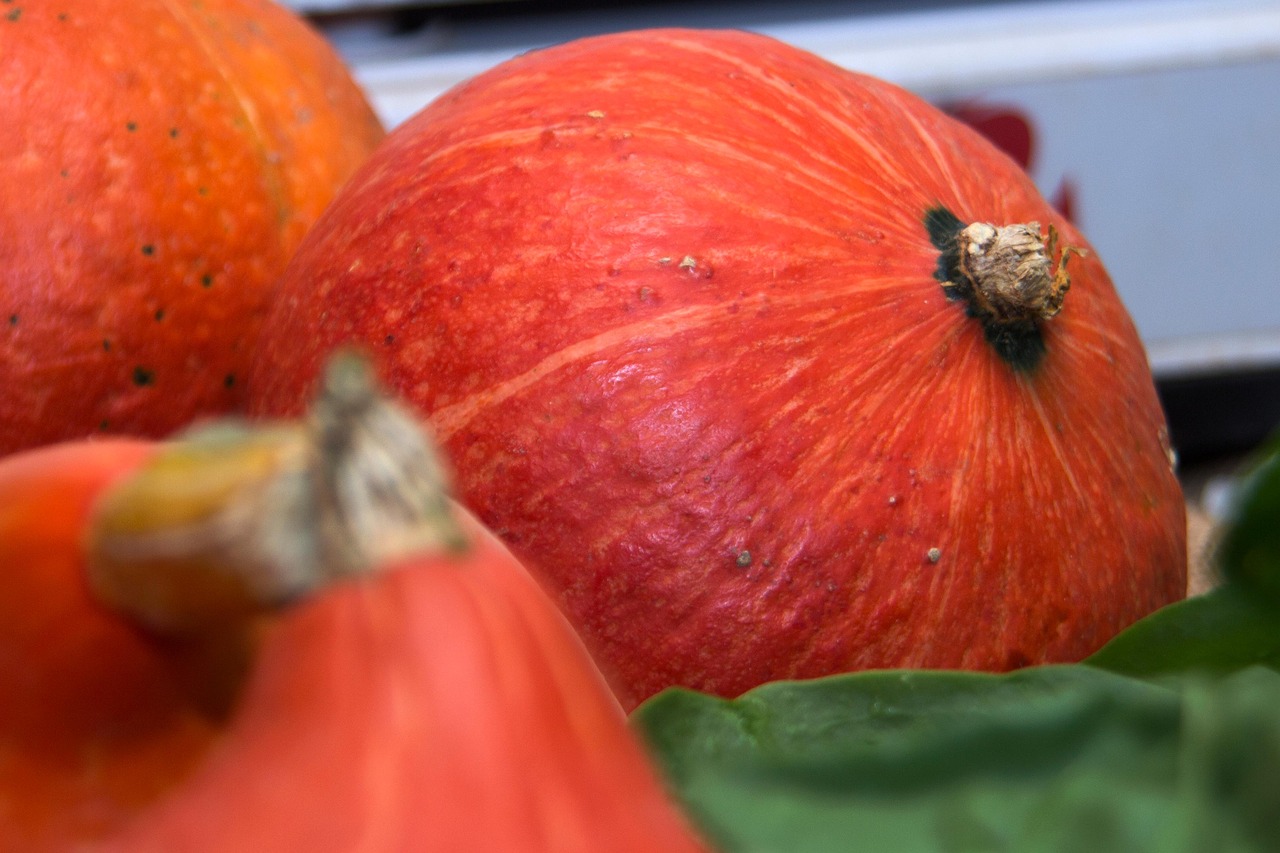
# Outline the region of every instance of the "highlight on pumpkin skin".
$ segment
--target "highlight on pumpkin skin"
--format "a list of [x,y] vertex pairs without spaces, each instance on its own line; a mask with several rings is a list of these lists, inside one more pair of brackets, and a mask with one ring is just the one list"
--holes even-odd
[[197,634],[280,607],[336,579],[370,572],[398,557],[421,551],[464,548],[465,540],[449,510],[444,472],[415,416],[381,394],[364,359],[350,351],[333,358],[309,417],[297,423],[256,426],[224,421],[198,428],[176,441],[103,498],[89,534],[89,578],[92,589],[105,602],[154,632],[172,635]]

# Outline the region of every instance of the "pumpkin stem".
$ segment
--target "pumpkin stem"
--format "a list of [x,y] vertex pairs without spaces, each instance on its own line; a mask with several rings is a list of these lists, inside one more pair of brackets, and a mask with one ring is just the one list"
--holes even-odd
[[1071,282],[1066,263],[1072,255],[1083,255],[1085,251],[1071,245],[1058,252],[1058,233],[1051,223],[1043,236],[1039,222],[999,225],[981,222],[965,224],[944,208],[935,208],[926,213],[925,222],[932,241],[941,254],[935,275],[949,299],[966,301],[968,313],[982,324],[987,339],[1014,369],[1029,370],[1036,367],[1045,350],[1039,326],[1059,313]]
[[380,392],[364,359],[347,352],[331,361],[309,416],[302,422],[253,426],[228,420],[200,428],[169,444],[132,477],[105,495],[95,514],[89,538],[89,582],[98,597],[152,632],[181,638],[221,630],[280,607],[340,579],[370,573],[394,558],[423,550],[460,548],[466,543],[451,514],[443,471],[420,422]]

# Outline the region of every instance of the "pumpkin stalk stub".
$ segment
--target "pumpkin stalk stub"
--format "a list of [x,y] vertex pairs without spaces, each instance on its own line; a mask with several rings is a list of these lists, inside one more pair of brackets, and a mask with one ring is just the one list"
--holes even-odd
[[283,606],[338,579],[366,574],[399,556],[425,550],[463,548],[464,539],[449,511],[444,473],[420,425],[412,415],[382,395],[362,357],[344,353],[332,361],[308,419],[296,424],[255,426],[219,423],[193,430],[104,497],[90,532],[89,582],[99,598],[149,630],[166,635],[185,636],[225,630],[228,625]]
[[940,255],[935,275],[949,299],[965,301],[969,315],[979,321],[988,341],[1012,368],[1026,372],[1035,368],[1045,353],[1040,325],[1060,313],[1071,281],[1066,265],[1071,255],[1085,255],[1084,249],[1068,245],[1059,252],[1057,231],[1051,222],[1043,234],[1038,221],[1000,225],[984,222],[964,223],[946,208],[938,207],[926,212],[925,225]]
[[944,289],[957,288],[979,306],[979,313],[1001,323],[1047,320],[1058,314],[1070,285],[1066,264],[1070,254],[1080,252],[1074,247],[1066,247],[1055,270],[1052,264],[1057,242],[1057,230],[1050,224],[1047,240],[1041,237],[1039,222],[999,226],[981,222],[968,225],[958,235],[958,264],[962,281],[944,283]]

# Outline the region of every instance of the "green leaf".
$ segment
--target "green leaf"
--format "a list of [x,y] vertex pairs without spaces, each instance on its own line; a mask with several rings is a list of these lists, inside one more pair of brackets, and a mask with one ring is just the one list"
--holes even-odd
[[1258,664],[1280,671],[1280,451],[1267,452],[1243,482],[1216,552],[1226,584],[1210,593],[1165,607],[1126,629],[1086,661],[1090,665],[1137,677],[1162,677],[1191,672],[1225,674]]
[[1253,665],[1263,665],[1280,672],[1280,609],[1253,590],[1230,584],[1206,594],[1168,606],[1129,627],[1084,662],[1091,665],[1135,677],[1154,678],[1193,672],[1228,674]]
[[1270,450],[1243,481],[1218,552],[1222,572],[1228,582],[1253,591],[1280,606],[1280,439],[1272,442]]
[[1257,851],[1278,849],[1280,835],[1280,673],[1253,667],[1224,680],[1189,679],[1172,686],[1158,685],[1083,666],[1035,667],[1006,675],[947,672],[874,672],[763,686],[733,701],[670,689],[644,704],[633,716],[691,814],[713,841],[726,851],[1090,851]]

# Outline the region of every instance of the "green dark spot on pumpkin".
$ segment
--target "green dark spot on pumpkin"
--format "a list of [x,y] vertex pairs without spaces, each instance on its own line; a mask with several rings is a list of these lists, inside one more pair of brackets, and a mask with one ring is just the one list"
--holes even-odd
[[207,273],[202,275],[200,281],[201,286],[205,288],[210,288],[213,283],[213,276]]
[[102,348],[104,352],[109,352],[111,349],[111,341],[105,338],[102,342]]
[[104,419],[99,423],[98,427],[99,431],[107,431],[110,425],[108,420]]
[[170,129],[168,133],[170,137],[176,139],[179,135],[179,129],[175,127]]
[[154,319],[158,322],[162,321],[165,316],[165,309],[157,309],[154,314]]
[[[981,310],[977,301],[971,294],[972,288],[966,284],[958,287],[944,286],[944,292],[949,300],[964,302],[967,315],[981,325],[985,339],[1003,362],[1016,371],[1026,373],[1034,372],[1047,352],[1040,324],[1033,320],[1013,322],[999,322]],[[926,210],[922,221],[932,245],[939,254],[933,277],[944,285],[965,281],[966,275],[961,271],[959,236],[967,225],[945,206],[939,205]]]
[[155,254],[155,248],[153,244],[144,244],[141,248],[142,255],[151,256]]
[[22,8],[18,7],[7,13],[6,18],[11,22],[17,22],[20,18],[22,14]]
[[10,327],[16,327],[19,322],[19,315],[15,313],[10,315],[8,322]]
[[138,127],[137,123],[132,121],[126,122],[126,130],[129,132],[135,132]]
[[133,373],[133,383],[139,387],[146,387],[154,384],[155,379],[155,375],[153,371],[141,366],[135,366]]
[[223,382],[224,388],[229,389],[233,388],[236,382],[235,374],[227,374],[224,378]]
[[1029,323],[999,327],[991,325],[984,325],[984,337],[1002,359],[1011,367],[1020,372],[1028,373],[1033,371],[1040,363],[1047,351],[1038,325]]
[[932,245],[940,253],[933,277],[941,282],[950,281],[953,275],[957,275],[958,253],[957,237],[965,224],[948,209],[942,206],[927,209],[924,218],[924,224]]

